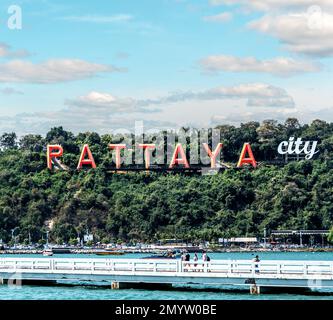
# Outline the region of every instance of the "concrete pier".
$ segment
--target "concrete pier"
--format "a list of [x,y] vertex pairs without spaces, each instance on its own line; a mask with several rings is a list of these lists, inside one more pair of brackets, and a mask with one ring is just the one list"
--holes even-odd
[[65,282],[107,282],[114,289],[129,288],[144,288],[148,289],[161,288],[167,289],[174,285],[193,285],[222,286],[226,285],[241,286],[248,286],[253,294],[262,293],[265,288],[333,288],[333,261],[291,261],[269,260],[256,263],[257,267],[250,260],[212,260],[208,262],[195,261],[185,262],[174,259],[120,259],[44,258],[14,258],[0,258],[0,277],[2,283],[20,281],[22,285],[26,283],[37,284],[45,283],[51,285],[58,281]]

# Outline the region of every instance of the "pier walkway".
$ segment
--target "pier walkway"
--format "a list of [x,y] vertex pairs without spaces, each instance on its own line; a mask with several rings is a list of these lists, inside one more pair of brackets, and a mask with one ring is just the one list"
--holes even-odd
[[204,263],[200,261],[183,262],[179,260],[169,259],[107,259],[103,258],[95,259],[71,258],[14,258],[0,258],[0,277],[3,283],[12,279],[34,281],[80,281],[107,282],[114,288],[119,288],[121,284],[157,284],[164,285],[183,284],[247,286],[251,288],[269,287],[306,288],[333,288],[333,261],[291,261],[269,260],[257,263],[247,260],[214,260]]

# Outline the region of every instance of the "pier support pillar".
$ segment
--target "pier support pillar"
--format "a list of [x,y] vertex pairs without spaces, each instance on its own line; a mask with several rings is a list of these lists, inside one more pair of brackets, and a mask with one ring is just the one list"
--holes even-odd
[[260,287],[255,284],[254,284],[250,286],[250,294],[252,295],[256,295],[260,294]]
[[116,290],[120,288],[119,284],[120,283],[115,281],[111,283],[111,288],[112,290]]

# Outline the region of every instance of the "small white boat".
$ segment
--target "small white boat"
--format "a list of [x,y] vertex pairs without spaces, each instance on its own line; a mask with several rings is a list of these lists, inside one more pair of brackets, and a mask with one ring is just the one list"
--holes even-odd
[[52,249],[47,249],[43,251],[43,256],[53,256],[53,252]]

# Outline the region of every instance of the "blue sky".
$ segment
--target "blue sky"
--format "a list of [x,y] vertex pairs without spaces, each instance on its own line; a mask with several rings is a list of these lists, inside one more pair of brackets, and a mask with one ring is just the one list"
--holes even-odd
[[[92,1],[44,0],[2,0],[0,8],[0,131],[15,131],[20,134],[31,133],[45,133],[51,126],[60,125],[76,132],[89,130],[104,133],[116,128],[131,128],[136,120],[144,119],[147,127],[174,127],[185,125],[208,127],[220,123],[238,124],[245,121],[273,118],[282,121],[289,116],[295,116],[306,122],[320,117],[332,122],[331,104],[332,98],[330,85],[333,49],[333,7],[327,0],[310,1],[244,0],[99,0]],[[8,7],[15,4],[22,8],[22,30],[11,30],[7,27]]]

